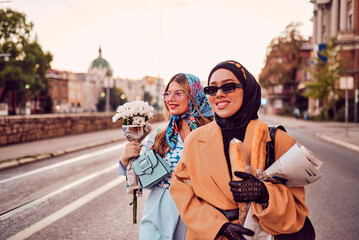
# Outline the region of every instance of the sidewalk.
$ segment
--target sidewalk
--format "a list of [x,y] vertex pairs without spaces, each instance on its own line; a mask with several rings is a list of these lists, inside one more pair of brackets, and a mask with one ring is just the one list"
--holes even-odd
[[[109,130],[105,130],[87,133],[72,135],[61,137],[42,140],[3,146],[0,147],[0,170],[3,169],[19,166],[27,163],[42,160],[51,157],[73,152],[101,145],[122,141],[126,139],[124,136],[122,129],[113,129]],[[155,129],[160,126],[163,122],[153,123],[151,128]]]
[[[121,129],[114,129],[112,130],[107,130],[68,136],[43,140],[24,143],[5,146],[0,147],[0,170],[21,165],[55,156],[80,150],[92,147],[125,140],[125,138]],[[357,152],[359,152],[359,124],[348,124],[348,135],[346,135],[346,129],[347,125],[345,123],[327,122],[310,122],[311,125],[318,126],[318,128],[316,136],[321,139],[339,145]],[[264,115],[259,117],[270,124],[281,124],[288,128],[308,128],[308,121],[288,117],[268,115]],[[163,123],[163,122],[152,124],[154,130]],[[324,128],[322,127],[325,126],[325,131],[319,131]]]
[[301,119],[297,119],[290,117],[281,116],[275,115],[263,115],[259,117],[269,123],[276,124],[280,124],[288,128],[293,128],[298,129],[303,128],[308,128],[308,121],[311,126],[316,126],[317,130],[316,137],[320,139],[324,140],[349,149],[353,151],[359,152],[359,123],[348,123],[348,124],[341,122],[319,122],[309,121]]

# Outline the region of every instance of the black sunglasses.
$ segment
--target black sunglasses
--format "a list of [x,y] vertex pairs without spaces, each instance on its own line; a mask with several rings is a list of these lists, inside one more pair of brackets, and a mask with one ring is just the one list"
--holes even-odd
[[232,92],[237,88],[242,88],[242,86],[243,85],[232,82],[231,83],[227,83],[222,85],[219,87],[214,86],[210,86],[204,87],[204,91],[206,95],[212,95],[210,96],[216,95],[219,89],[224,93],[228,93]]

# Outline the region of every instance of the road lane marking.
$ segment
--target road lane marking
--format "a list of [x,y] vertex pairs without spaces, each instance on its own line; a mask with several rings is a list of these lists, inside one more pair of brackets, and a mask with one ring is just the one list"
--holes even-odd
[[98,171],[80,179],[75,181],[49,193],[39,197],[35,199],[20,205],[1,214],[0,216],[0,220],[3,220],[11,216],[24,210],[34,206],[44,201],[64,192],[79,185],[84,183],[101,175],[114,170],[114,169],[118,169],[118,164],[115,164],[111,166],[104,169],[100,171]]
[[59,210],[52,214],[44,218],[38,222],[25,229],[13,236],[7,239],[10,240],[20,240],[25,239],[29,237],[35,233],[43,229],[58,220],[64,217],[70,213],[83,206],[97,197],[111,189],[116,186],[125,181],[125,176],[118,176],[117,178],[98,188],[68,205]]
[[85,154],[77,157],[71,158],[65,161],[61,161],[61,162],[44,167],[40,168],[21,174],[8,178],[1,180],[0,179],[0,184],[12,181],[18,179],[33,175],[41,172],[49,170],[55,168],[73,163],[92,157],[102,154],[120,149],[124,147],[127,142],[126,142],[104,149],[90,153]]

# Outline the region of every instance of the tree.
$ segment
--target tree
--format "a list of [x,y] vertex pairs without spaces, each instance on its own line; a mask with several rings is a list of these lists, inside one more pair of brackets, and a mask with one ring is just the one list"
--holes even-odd
[[10,9],[0,9],[0,53],[9,53],[12,55],[7,63],[4,58],[0,58],[0,90],[0,102],[3,102],[6,98],[9,91],[16,91],[17,95],[17,101],[23,103],[27,94],[28,98],[36,97],[41,91],[45,90],[48,83],[46,76],[46,70],[50,67],[50,63],[52,60],[52,56],[50,52],[44,53],[36,38],[32,39],[31,35],[34,23],[26,21],[26,16],[22,13],[17,12]]
[[273,39],[268,47],[266,61],[265,66],[262,70],[259,76],[259,82],[264,88],[268,88],[275,85],[291,85],[293,90],[292,103],[295,105],[297,92],[296,74],[300,66],[301,61],[300,54],[300,49],[303,42],[303,38],[299,32],[298,27],[302,24],[298,23],[290,23],[286,28],[281,35]]
[[[122,105],[127,102],[127,99],[122,89],[120,88],[110,88],[110,99],[109,97],[110,102],[109,103],[110,107],[110,111],[116,111],[118,106],[121,105]],[[101,112],[105,111],[106,107],[106,98],[104,97],[100,97],[97,105],[97,109],[100,113]],[[104,87],[103,91],[106,92],[106,90]]]
[[120,88],[111,88],[110,91],[110,110],[116,111],[119,105],[122,105],[127,102],[127,98],[122,89]]
[[323,103],[323,109],[326,120],[330,118],[328,112],[332,108],[334,120],[337,120],[336,97],[339,94],[338,83],[340,77],[339,74],[342,68],[342,63],[339,57],[340,49],[336,48],[334,39],[330,39],[329,43],[325,49],[319,53],[321,57],[314,58],[316,63],[313,70],[311,72],[315,82],[307,84],[308,91],[305,94],[305,96],[321,100]]

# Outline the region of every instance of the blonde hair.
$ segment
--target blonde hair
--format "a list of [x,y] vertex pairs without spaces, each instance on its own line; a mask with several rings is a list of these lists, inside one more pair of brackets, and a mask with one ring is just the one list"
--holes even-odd
[[[208,123],[212,121],[214,117],[205,117],[200,113],[199,109],[190,93],[190,86],[184,74],[179,73],[173,76],[168,83],[165,89],[165,91],[167,91],[169,87],[170,84],[175,81],[176,82],[181,86],[186,94],[190,99],[194,106],[197,112],[199,113],[200,117],[194,117],[196,122],[197,122],[198,127],[199,127]],[[162,156],[164,156],[164,154],[170,150],[170,148],[167,142],[166,137],[166,127],[165,127],[161,129],[160,129],[158,133],[156,135],[153,147],[152,147],[156,152]],[[169,120],[171,116],[169,112],[169,110],[166,104],[164,104],[164,114],[166,121],[170,121]],[[182,126],[181,125],[181,121],[179,121],[177,126],[178,130],[181,130]]]

